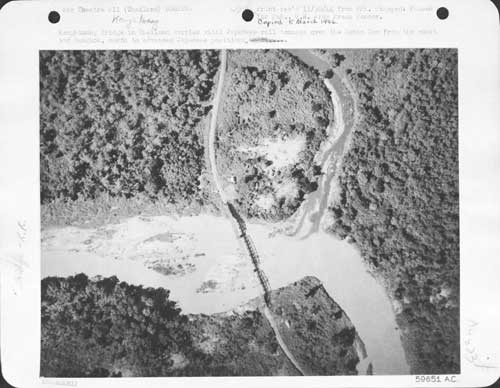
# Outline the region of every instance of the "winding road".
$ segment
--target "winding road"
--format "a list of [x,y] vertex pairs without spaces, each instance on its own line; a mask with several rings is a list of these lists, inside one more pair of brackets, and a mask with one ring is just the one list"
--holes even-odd
[[[229,203],[226,195],[217,170],[215,150],[215,146],[217,119],[223,88],[224,79],[227,65],[227,54],[226,50],[220,50],[220,65],[216,92],[213,101],[208,138],[208,151],[213,181],[225,209]],[[280,347],[284,354],[300,375],[305,375],[304,372],[283,339],[279,331],[279,327],[274,318],[271,311],[268,306],[271,302],[268,298],[269,292],[267,283],[267,278],[262,270],[255,262],[256,248],[252,245],[253,249],[250,248],[249,244],[246,244],[247,252],[255,267],[256,272],[262,285],[265,297],[264,314],[268,321],[274,333]],[[241,216],[232,214],[233,212],[226,211],[225,213],[230,219],[233,224],[233,229],[238,240],[243,237],[239,228],[238,219],[242,219]],[[248,240],[252,241],[247,231],[244,231]],[[233,211],[236,212],[233,206]]]
[[213,100],[208,139],[208,151],[213,181],[222,202],[225,205],[227,201],[217,170],[215,151],[215,144],[217,119],[223,87],[223,83],[226,71],[227,63],[227,54],[226,50],[220,50],[220,65],[218,73],[218,79],[216,92]]

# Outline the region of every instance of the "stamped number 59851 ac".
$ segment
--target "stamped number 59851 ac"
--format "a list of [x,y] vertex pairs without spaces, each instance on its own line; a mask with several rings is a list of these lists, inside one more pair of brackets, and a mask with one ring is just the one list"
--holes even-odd
[[418,383],[456,383],[457,381],[457,376],[453,375],[444,376],[440,375],[416,375],[415,378],[415,382]]

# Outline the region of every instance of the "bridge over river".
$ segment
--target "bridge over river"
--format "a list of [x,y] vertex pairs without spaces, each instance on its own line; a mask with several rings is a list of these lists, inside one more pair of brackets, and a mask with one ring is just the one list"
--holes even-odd
[[239,214],[233,204],[228,200],[219,177],[217,170],[215,152],[215,137],[217,122],[217,118],[223,87],[224,78],[227,64],[227,54],[226,50],[220,50],[220,64],[217,87],[213,103],[213,109],[211,113],[211,117],[208,137],[209,141],[208,148],[210,164],[213,180],[221,200],[227,207],[230,218],[235,225],[235,229],[238,238],[242,238],[244,242],[249,256],[252,261],[256,273],[263,290],[264,300],[265,301],[264,314],[273,330],[281,349],[291,363],[300,375],[306,375],[291,352],[280,334],[278,325],[275,320],[269,307],[271,306],[271,288],[267,277],[261,268],[259,256],[256,248],[249,234],[244,220]]

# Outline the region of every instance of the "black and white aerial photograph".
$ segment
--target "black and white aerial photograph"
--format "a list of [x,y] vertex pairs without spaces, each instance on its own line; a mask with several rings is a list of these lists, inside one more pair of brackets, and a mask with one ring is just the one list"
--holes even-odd
[[40,376],[51,377],[330,376],[434,374],[460,374],[459,267],[458,51],[454,49],[330,49],[140,50],[39,51],[40,97],[41,325]]

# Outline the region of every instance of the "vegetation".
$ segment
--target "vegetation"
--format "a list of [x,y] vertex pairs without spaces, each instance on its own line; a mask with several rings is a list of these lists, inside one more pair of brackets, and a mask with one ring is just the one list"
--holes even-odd
[[[292,375],[297,373],[280,348],[272,328],[262,312],[263,304],[262,297],[250,301],[245,310],[211,315],[183,315],[174,302],[170,300],[168,290],[138,287],[121,282],[115,277],[90,279],[83,274],[66,278],[49,277],[42,280],[41,375],[47,377],[177,376],[225,376]],[[274,292],[273,302],[276,318],[284,334],[305,368],[315,375],[354,374],[358,360],[353,344],[354,328],[343,312],[320,286],[317,279],[307,278]],[[297,312],[297,306],[304,307],[304,313]]]
[[96,227],[118,222],[124,218],[138,216],[179,215],[198,215],[202,207],[205,212],[214,212],[217,210],[209,205],[194,202],[189,205],[181,205],[169,202],[166,198],[162,197],[155,199],[150,198],[147,194],[139,194],[130,198],[126,198],[122,196],[114,196],[104,193],[93,199],[89,199],[79,198],[75,200],[56,199],[41,206],[41,220],[42,228],[63,226]]
[[[204,157],[204,119],[209,112],[215,78],[219,65],[218,52],[209,50],[124,51],[40,51],[40,143],[42,222],[46,225],[85,224],[113,220],[122,215],[135,215],[159,205],[160,210],[170,206],[178,210],[211,207],[214,201]],[[313,162],[333,115],[328,93],[318,75],[286,51],[274,50],[237,50],[230,52],[217,145],[218,163],[227,178],[235,177],[239,205],[246,215],[277,220],[290,215],[296,210],[307,193],[316,190],[321,169]],[[281,166],[264,151],[253,151],[249,149],[261,145],[258,139],[271,143],[282,141],[280,152],[286,152],[288,139],[301,143],[290,161]],[[267,205],[257,202],[262,197]]]
[[180,314],[180,309],[168,298],[169,294],[168,290],[137,287],[121,282],[115,277],[93,281],[83,274],[67,278],[46,278],[42,280],[41,297],[42,301],[41,318],[42,322],[41,345],[41,376],[81,377],[119,375],[124,372],[129,375],[151,376],[168,374],[172,363],[170,356],[181,349],[189,351],[191,345],[190,336],[186,326],[188,318]]
[[190,365],[179,374],[191,376],[265,376],[280,374],[289,375],[295,372],[282,352],[274,334],[267,320],[259,310],[249,310],[240,313],[230,314],[217,314],[209,316],[197,315],[192,317],[192,325],[198,329],[193,331],[193,339],[198,349],[203,350],[206,358]]
[[451,49],[427,50],[379,50],[372,53],[370,66],[347,71],[357,91],[361,120],[353,134],[350,149],[344,157],[340,177],[340,201],[331,207],[335,220],[332,230],[342,237],[350,237],[361,250],[362,254],[378,274],[386,281],[397,310],[399,324],[403,331],[405,348],[413,373],[460,373],[459,336],[459,233],[457,52]]
[[349,318],[341,308],[328,294],[319,280],[314,277],[306,277],[286,287],[272,292],[272,309],[282,337],[297,360],[308,375],[354,375],[358,373],[356,367],[360,361],[356,348],[355,341],[357,337],[356,330]]
[[278,345],[271,328],[258,311],[247,311],[240,315],[222,316],[183,316],[175,302],[169,301],[169,291],[162,289],[143,288],[118,281],[117,277],[91,279],[81,274],[73,277],[63,278],[46,278],[42,280],[42,293],[41,376],[58,377],[166,376],[269,375],[275,370],[283,369],[287,359],[278,351]]
[[[457,50],[441,49],[405,50],[317,50],[340,73],[349,78],[357,93],[360,120],[353,133],[349,150],[343,158],[339,181],[339,201],[330,205],[334,221],[331,230],[342,237],[349,237],[360,249],[364,258],[387,286],[394,303],[412,373],[459,373],[459,235]],[[122,214],[140,214],[146,206],[153,215],[158,205],[170,212],[180,204],[194,212],[211,200],[204,188],[205,167],[202,121],[211,109],[210,102],[219,61],[216,51],[41,51],[40,56],[40,144],[42,223],[109,222]],[[168,291],[130,286],[113,278],[94,281],[81,275],[67,279],[49,278],[42,280],[42,374],[47,376],[158,375],[238,374],[242,371],[268,374],[286,365],[276,354],[276,343],[258,310],[236,317],[195,318],[231,345],[218,345],[216,354],[199,346],[201,331],[168,298]],[[245,216],[276,220],[288,217],[297,209],[306,194],[316,189],[321,170],[313,161],[333,117],[331,100],[318,74],[284,50],[239,50],[230,52],[217,137],[217,163],[226,180],[235,178],[236,204]],[[307,361],[310,339],[328,337],[345,344],[343,352],[353,343],[353,330],[332,333],[325,327],[313,335],[318,323],[312,319],[296,326],[305,341],[296,345]],[[290,141],[302,142],[297,155],[280,164],[270,150],[278,144],[285,155]],[[246,341],[257,336],[262,340],[253,352]],[[236,354],[245,354],[245,365],[235,361]],[[295,321],[301,317],[284,309]],[[352,363],[337,370],[353,369]]]
[[40,112],[41,200],[43,204],[89,199],[93,200],[102,195],[129,198],[139,196],[179,204],[203,203],[207,198],[200,188],[200,177],[204,168],[203,131],[199,124],[209,111],[213,82],[219,65],[218,52],[209,50],[137,51],[40,51]]
[[[228,70],[225,81],[222,110],[217,135],[217,150],[219,171],[228,179],[236,177],[237,207],[246,216],[276,220],[289,216],[298,208],[306,193],[316,190],[321,170],[314,163],[314,157],[326,135],[327,128],[333,118],[332,106],[327,89],[318,75],[286,51],[278,50],[236,50],[230,52],[228,58]],[[284,163],[278,163],[281,154],[285,155],[289,152],[288,141],[303,142],[303,147],[297,148],[297,153]],[[262,206],[257,200],[262,197],[268,198],[268,206]],[[273,158],[270,153],[278,154]]]

